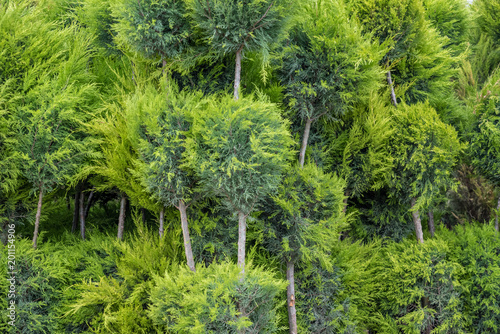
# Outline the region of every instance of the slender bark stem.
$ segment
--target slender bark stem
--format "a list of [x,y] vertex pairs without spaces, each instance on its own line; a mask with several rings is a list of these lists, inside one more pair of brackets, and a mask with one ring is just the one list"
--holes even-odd
[[146,222],[146,215],[145,208],[141,208],[141,215],[142,223],[145,224]]
[[194,272],[196,272],[195,264],[194,263],[194,259],[191,246],[189,231],[186,210],[186,206],[183,200],[180,200],[178,210],[179,208],[181,219],[181,224],[184,240],[185,251],[188,267]]
[[397,103],[396,96],[394,90],[391,74],[391,73],[390,69],[387,73],[387,79],[389,86],[391,90],[391,99],[394,106],[397,107]]
[[307,146],[312,120],[311,118],[308,118],[306,122],[304,131],[302,144],[299,156],[299,159],[300,167],[303,168],[305,159],[305,154]]
[[160,212],[159,227],[159,234],[160,238],[163,237],[164,231],[164,209],[163,206]]
[[87,205],[86,203],[84,215],[85,219],[88,217],[89,212],[91,205],[92,207],[92,202],[94,195],[94,191],[91,191],[87,200]]
[[495,216],[495,227],[496,231],[499,231],[499,216],[498,211],[500,211],[500,198],[499,196],[497,207],[497,212]]
[[40,220],[41,214],[42,204],[43,194],[42,187],[40,187],[39,192],[39,198],[36,215],[35,223],[35,227],[33,241],[33,248],[37,248],[37,242],[39,227]]
[[76,190],[74,204],[74,209],[73,216],[72,227],[71,232],[73,233],[76,231],[78,223],[80,197],[81,193],[79,187],[77,187]]
[[121,240],[123,239],[123,235],[125,219],[126,199],[126,195],[124,194],[121,195],[120,209],[118,225],[118,230],[117,237],[120,241]]
[[[420,216],[418,210],[412,210],[412,215],[415,227],[415,231],[417,239],[420,243],[424,243],[422,228]],[[411,208],[413,209],[416,204],[416,199],[412,197],[411,202]]]
[[287,270],[286,275],[289,282],[287,289],[287,302],[289,322],[289,334],[297,334],[297,320],[296,316],[295,297],[294,269],[294,263],[291,261],[287,261]]
[[435,228],[434,219],[433,210],[431,210],[428,212],[429,222],[428,220],[429,230],[431,234],[431,237],[434,238],[435,232]]
[[80,234],[82,239],[85,240],[85,206],[84,201],[85,203],[85,196],[83,192],[80,196],[79,210],[80,226]]
[[242,277],[241,280],[242,282],[245,272],[245,255],[246,233],[246,216],[240,211],[238,214],[239,233],[238,240],[238,259],[237,263],[241,270]]
[[234,91],[234,99],[237,100],[239,99],[239,94],[241,70],[241,58],[242,58],[241,54],[243,47],[240,47],[236,53],[235,72]]

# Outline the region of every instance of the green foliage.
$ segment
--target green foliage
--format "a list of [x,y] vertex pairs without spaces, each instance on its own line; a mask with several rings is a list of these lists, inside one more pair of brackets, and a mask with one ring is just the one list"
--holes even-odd
[[338,237],[338,233],[343,223],[343,194],[344,184],[343,180],[334,175],[327,174],[312,164],[306,164],[302,170],[297,165],[289,168],[284,179],[278,188],[276,195],[270,197],[265,208],[265,212],[261,215],[264,243],[271,253],[278,255],[286,261],[296,262],[303,260],[309,262],[318,258],[324,260],[325,254],[329,249],[329,244]]
[[390,109],[383,104],[378,97],[372,100],[368,108],[357,107],[353,113],[352,119],[339,129],[329,129],[331,141],[327,153],[327,161],[335,171],[347,181],[346,191],[349,196],[360,197],[369,190],[375,191],[387,185],[392,171],[394,159],[387,150],[389,141],[395,130],[390,117]]
[[286,128],[286,123],[280,116],[275,105],[250,97],[235,101],[229,96],[223,96],[207,99],[194,110],[191,115],[192,127],[186,137],[185,166],[194,171],[199,178],[202,190],[223,198],[223,204],[233,212],[241,212],[246,215],[254,210],[265,196],[276,189],[279,183],[281,174],[286,165],[291,153],[289,149],[292,143],[290,136]]
[[368,96],[370,92],[378,88],[381,78],[381,72],[377,65],[381,56],[380,50],[367,39],[363,37],[355,19],[350,18],[341,1],[331,1],[315,2],[309,1],[304,3],[299,14],[301,19],[290,33],[290,37],[283,50],[281,67],[278,72],[278,76],[285,88],[285,102],[291,109],[294,116],[302,120],[312,119],[314,121],[324,116],[328,119],[333,120],[337,119],[348,111],[356,101],[362,101]]
[[[274,299],[286,288],[287,282],[275,278],[273,274],[259,267],[248,266],[244,281],[240,281],[240,267],[230,263],[213,264],[208,267],[198,266],[195,274],[187,268],[181,268],[176,272],[166,272],[164,277],[155,277],[156,285],[151,294],[152,305],[149,314],[156,324],[163,325],[165,329],[180,333],[233,333],[237,332],[246,333],[273,333],[277,331],[276,325],[279,320],[275,316],[278,305]],[[241,315],[238,310],[244,310]]]
[[408,201],[412,198],[417,198],[416,209],[428,207],[441,191],[446,190],[453,186],[454,182],[451,176],[452,168],[456,162],[457,156],[461,149],[461,145],[458,140],[456,131],[452,127],[441,122],[434,109],[427,104],[418,104],[413,106],[401,105],[393,111],[393,119],[397,130],[392,137],[390,151],[395,160],[395,167],[391,182],[391,187],[394,192],[393,196],[398,197],[400,202]]
[[186,6],[184,1],[167,0],[153,1],[148,0],[142,1],[129,0],[122,2],[116,2],[112,9],[112,14],[117,22],[112,26],[117,33],[118,43],[123,42],[127,43],[131,48],[142,53],[148,57],[155,57],[160,56],[162,60],[178,58],[188,48],[192,42],[192,30],[186,17],[187,13]]
[[288,0],[257,0],[243,1],[221,0],[210,0],[206,1],[186,0],[192,25],[195,30],[205,45],[209,46],[211,52],[219,56],[236,53],[238,50],[257,51],[267,54],[273,44],[283,37],[284,29],[286,27],[287,15],[294,3]]
[[383,253],[384,260],[380,262],[376,273],[382,283],[380,294],[379,308],[382,313],[388,314],[395,319],[397,328],[404,333],[419,333],[427,328],[432,329],[432,333],[463,333],[465,325],[463,310],[460,298],[462,289],[458,280],[458,276],[462,269],[460,265],[447,259],[449,248],[444,240],[429,240],[424,244],[416,244],[412,241],[406,240],[398,244],[390,243]]

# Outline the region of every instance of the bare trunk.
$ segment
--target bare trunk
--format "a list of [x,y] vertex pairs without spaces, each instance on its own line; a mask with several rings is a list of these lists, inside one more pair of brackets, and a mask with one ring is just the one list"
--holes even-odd
[[82,239],[85,240],[85,207],[84,203],[85,199],[84,193],[83,192],[80,196],[79,210],[80,226],[80,234]]
[[33,248],[37,248],[37,242],[39,227],[40,220],[41,214],[42,204],[43,194],[42,189],[40,186],[39,194],[39,198],[36,215],[35,223],[35,227],[33,241]]
[[163,237],[164,231],[164,209],[163,206],[160,212],[159,229],[159,234],[160,238]]
[[92,202],[94,195],[94,191],[91,191],[87,200],[87,203],[85,207],[85,216],[84,214],[85,220],[88,216],[89,212],[91,205],[92,207]]
[[391,74],[391,71],[388,71],[387,74],[387,79],[389,86],[391,90],[391,99],[394,106],[397,107],[397,102],[394,90]]
[[[420,216],[418,210],[417,210],[412,211],[412,215],[415,227],[416,236],[418,240],[420,243],[424,243],[422,228]],[[416,204],[416,200],[417,199],[413,198],[411,200],[411,205],[412,209],[415,205]]]
[[495,227],[496,231],[499,231],[499,216],[498,211],[500,211],[500,198],[499,196],[497,207],[497,212],[495,216]]
[[287,270],[286,275],[289,282],[287,289],[287,305],[288,309],[289,327],[289,334],[297,334],[297,323],[295,303],[294,268],[294,263],[291,261],[287,261]]
[[241,70],[241,56],[242,48],[240,48],[236,53],[235,72],[234,91],[234,99],[237,100],[239,99],[239,94]]
[[120,209],[118,227],[118,232],[117,237],[120,241],[121,240],[123,239],[123,235],[125,218],[126,198],[125,194],[122,194],[121,196]]
[[299,156],[299,159],[300,167],[303,168],[305,159],[305,155],[311,126],[312,121],[309,117],[306,122],[304,131],[302,144]]
[[431,234],[431,237],[434,238],[435,232],[435,228],[434,219],[433,210],[431,210],[428,212],[429,222],[428,220],[429,230]]
[[76,231],[78,223],[79,211],[80,196],[81,194],[79,187],[77,187],[76,190],[74,204],[74,211],[73,216],[72,227],[71,232],[73,233]]
[[241,211],[239,212],[238,213],[239,230],[238,241],[238,258],[237,263],[240,268],[241,268],[242,280],[245,273],[245,255],[246,233],[246,217]]
[[191,246],[187,217],[185,204],[183,200],[180,200],[178,210],[179,208],[181,219],[181,224],[184,240],[185,251],[188,267],[194,272],[196,272],[195,264],[194,263],[194,259]]

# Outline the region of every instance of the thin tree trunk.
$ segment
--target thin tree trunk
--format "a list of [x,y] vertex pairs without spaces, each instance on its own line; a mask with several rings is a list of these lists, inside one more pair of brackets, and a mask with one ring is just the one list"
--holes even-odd
[[195,264],[194,263],[194,259],[191,246],[187,217],[185,204],[183,200],[179,200],[179,208],[181,219],[181,224],[184,240],[185,251],[188,267],[194,272],[196,272]]
[[[420,216],[418,210],[412,210],[412,214],[413,220],[414,221],[416,237],[420,243],[424,243],[422,228]],[[412,197],[411,202],[411,208],[413,209],[416,203],[416,199]]]
[[164,209],[163,206],[160,212],[159,227],[159,234],[160,238],[163,237],[164,231]]
[[80,189],[77,185],[76,190],[74,204],[74,211],[73,216],[72,227],[71,232],[73,233],[76,231],[78,223],[79,218],[79,212],[80,196],[81,194]]
[[304,131],[302,144],[299,156],[299,159],[300,167],[303,168],[305,159],[305,155],[311,126],[312,121],[309,117],[306,122]]
[[241,54],[242,50],[242,46],[236,53],[235,72],[234,91],[234,99],[237,100],[239,99],[239,94],[241,71],[241,64],[242,56]]
[[[495,227],[496,231],[499,231],[499,218],[498,211],[497,212],[495,216]],[[497,206],[497,210],[499,210],[500,210],[500,197],[499,197]]]
[[33,241],[33,248],[37,248],[37,242],[39,227],[40,220],[41,214],[42,204],[43,194],[42,189],[40,186],[39,193],[39,198],[36,215],[35,223],[35,227]]
[[92,207],[92,202],[94,195],[94,191],[91,191],[87,200],[87,205],[86,203],[84,215],[85,219],[88,217],[89,212],[91,205]]
[[389,86],[391,90],[391,99],[394,106],[397,107],[397,102],[394,90],[391,74],[391,73],[390,69],[387,73],[387,79]]
[[125,219],[126,198],[125,194],[122,194],[121,196],[120,209],[118,227],[118,232],[117,237],[120,241],[121,240],[123,239],[123,235]]
[[242,280],[245,273],[245,255],[246,233],[246,217],[242,211],[238,212],[238,224],[239,228],[238,243],[238,258],[237,263],[240,268],[241,268]]
[[146,215],[145,208],[141,208],[141,211],[142,221],[144,225],[146,222]]
[[84,193],[83,192],[80,196],[79,210],[80,226],[80,234],[82,239],[85,240],[85,207],[84,203],[85,199]]
[[431,237],[434,238],[435,232],[435,228],[434,219],[433,210],[431,210],[428,212],[429,222],[428,220],[429,230],[431,234]]
[[294,274],[294,263],[291,261],[287,261],[287,270],[286,275],[289,282],[287,289],[287,302],[289,322],[289,334],[297,334],[297,323],[295,303],[295,297]]

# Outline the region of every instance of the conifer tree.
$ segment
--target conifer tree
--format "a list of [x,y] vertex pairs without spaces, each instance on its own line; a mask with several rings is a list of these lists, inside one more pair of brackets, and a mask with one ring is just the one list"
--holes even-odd
[[[478,100],[474,110],[475,117],[472,130],[469,135],[471,144],[469,150],[469,156],[475,168],[495,186],[500,190],[500,70],[497,69],[491,76],[485,84],[483,89],[480,91]],[[499,193],[495,216],[495,229],[499,231],[500,199]]]
[[201,98],[200,94],[189,94],[185,92],[179,92],[173,88],[166,88],[167,94],[159,94],[153,87],[148,87],[144,94],[139,94],[135,101],[135,114],[142,114],[143,123],[136,126],[137,132],[141,134],[142,139],[140,148],[141,158],[144,162],[142,181],[146,188],[152,195],[152,199],[161,203],[160,222],[160,235],[164,234],[162,218],[164,214],[164,207],[173,206],[179,210],[184,241],[185,251],[188,267],[195,272],[195,266],[188,224],[187,208],[200,196],[193,191],[198,182],[192,173],[181,168],[184,150],[185,134],[190,128],[187,113],[194,109]]
[[313,164],[306,164],[303,169],[295,166],[289,167],[283,181],[278,188],[277,194],[270,198],[264,212],[260,218],[264,225],[264,241],[266,248],[286,262],[286,276],[289,283],[287,290],[287,302],[290,334],[297,334],[297,324],[295,304],[300,302],[295,299],[295,264],[301,261],[310,262],[315,259],[325,260],[331,240],[335,240],[341,226],[342,218],[344,181],[336,176],[327,174]]
[[281,118],[275,105],[250,98],[243,98],[238,101],[233,100],[227,95],[209,99],[192,112],[192,126],[186,139],[185,166],[193,170],[200,180],[201,190],[221,197],[224,205],[237,216],[239,229],[238,246],[238,264],[244,275],[245,267],[246,218],[259,207],[263,199],[277,188],[283,171],[290,157],[290,147],[292,143],[285,121]]
[[273,44],[283,37],[287,21],[287,16],[292,10],[293,2],[288,0],[251,0],[247,1],[217,0],[200,1],[196,0],[187,0],[191,22],[194,30],[201,40],[203,45],[209,46],[209,55],[204,57],[221,57],[229,55],[235,55],[234,97],[237,101],[239,97],[243,51],[260,51],[266,58]]
[[381,74],[377,64],[381,55],[378,47],[371,44],[369,40],[363,37],[356,21],[349,18],[341,1],[328,0],[322,2],[308,1],[303,5],[299,14],[301,21],[291,32],[282,55],[283,59],[279,74],[282,84],[285,88],[286,103],[291,110],[293,115],[305,123],[299,158],[300,166],[304,165],[306,151],[312,124],[322,118],[330,120],[337,120],[349,110],[355,101],[361,101],[368,96],[370,91],[378,88]]
[[396,130],[391,139],[390,151],[394,159],[395,167],[390,181],[391,195],[395,198],[410,204],[417,239],[420,243],[424,242],[419,210],[427,208],[443,189],[447,190],[454,186],[454,182],[451,176],[452,169],[456,162],[457,156],[461,149],[461,145],[458,140],[456,131],[450,126],[441,122],[435,110],[428,104],[417,104],[410,106],[402,104],[392,112]]
[[40,6],[34,6],[31,10],[27,10],[28,3],[22,3],[18,6],[8,6],[5,10],[2,22],[1,34],[6,40],[3,56],[7,57],[7,61],[1,61],[3,69],[1,71],[6,77],[1,80],[3,84],[12,84],[11,95],[5,106],[17,125],[17,150],[21,157],[20,167],[23,175],[31,186],[31,193],[38,198],[33,245],[36,249],[43,199],[44,195],[65,184],[80,168],[86,154],[85,147],[85,137],[81,125],[87,121],[90,115],[87,108],[92,104],[97,92],[89,80],[93,77],[87,68],[92,49],[91,40],[74,25],[62,27],[55,23],[45,21]]

